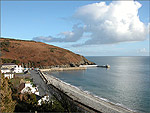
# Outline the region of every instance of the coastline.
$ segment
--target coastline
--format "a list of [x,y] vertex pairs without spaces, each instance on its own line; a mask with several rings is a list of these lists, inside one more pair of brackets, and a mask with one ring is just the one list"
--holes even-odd
[[49,84],[55,87],[59,90],[63,92],[66,92],[64,93],[75,101],[89,107],[90,108],[95,109],[95,111],[97,111],[105,113],[134,113],[134,111],[128,109],[121,106],[120,106],[108,101],[105,101],[105,100],[90,94],[74,86],[60,80],[50,75],[47,75],[42,72],[46,71],[42,69],[42,70],[38,71],[40,72],[40,76],[42,76],[42,79],[46,82],[44,83]]

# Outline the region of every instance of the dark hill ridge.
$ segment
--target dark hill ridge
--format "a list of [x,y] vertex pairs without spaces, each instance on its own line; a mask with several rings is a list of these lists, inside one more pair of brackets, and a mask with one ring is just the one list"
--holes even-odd
[[12,62],[17,64],[21,64],[25,67],[33,67],[48,68],[54,66],[64,67],[68,67],[73,66],[71,67],[78,66],[81,64],[94,64],[94,63],[89,61],[84,57],[80,55],[74,53],[68,50],[58,47],[40,42],[31,41],[21,40],[12,39],[0,38],[1,55],[2,63],[10,63]]

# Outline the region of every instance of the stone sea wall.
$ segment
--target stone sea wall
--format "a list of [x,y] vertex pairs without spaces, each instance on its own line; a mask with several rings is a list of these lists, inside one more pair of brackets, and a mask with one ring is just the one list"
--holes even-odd
[[63,92],[75,101],[81,103],[83,105],[88,106],[88,108],[95,109],[95,111],[97,111],[105,113],[132,113],[134,112],[130,110],[117,105],[110,103],[112,102],[107,102],[99,98],[89,94],[81,90],[76,87],[62,81],[50,75],[44,74],[44,72],[42,71],[46,71],[48,70],[42,70],[40,71],[42,76],[43,76],[43,78],[47,84],[51,84],[52,85],[58,89]]
[[54,68],[44,69],[39,69],[42,71],[65,71],[78,70],[84,70],[88,68],[84,67],[74,67],[62,68],[56,68],[58,67]]

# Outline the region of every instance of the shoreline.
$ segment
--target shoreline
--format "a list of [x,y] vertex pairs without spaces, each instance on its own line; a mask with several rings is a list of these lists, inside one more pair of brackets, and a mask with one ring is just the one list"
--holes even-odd
[[101,98],[95,95],[91,94],[88,93],[72,85],[62,81],[61,80],[50,75],[47,75],[42,72],[44,72],[43,69],[41,70],[40,71],[42,77],[46,83],[47,84],[49,84],[55,87],[59,90],[65,92],[66,95],[73,99],[73,100],[83,104],[84,105],[96,110],[97,111],[105,113],[133,113],[136,112],[129,109],[122,106],[118,105],[114,103]]

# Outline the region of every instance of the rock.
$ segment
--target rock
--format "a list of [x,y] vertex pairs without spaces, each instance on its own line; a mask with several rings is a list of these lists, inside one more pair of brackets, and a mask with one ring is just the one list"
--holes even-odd
[[73,63],[70,63],[70,67],[75,67],[77,66]]

